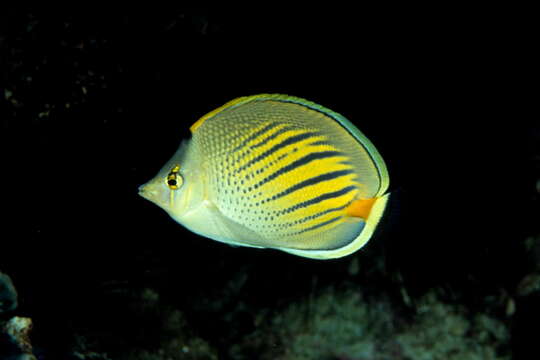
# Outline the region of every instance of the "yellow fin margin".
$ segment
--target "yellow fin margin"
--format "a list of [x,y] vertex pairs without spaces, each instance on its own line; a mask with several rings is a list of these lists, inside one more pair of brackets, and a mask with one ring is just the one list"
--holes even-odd
[[207,120],[230,107],[237,105],[251,99],[252,97],[247,96],[249,97],[240,97],[232,100],[212,111],[200,118],[190,127],[190,131],[193,133]]
[[255,100],[293,100],[296,102],[305,106],[308,104],[312,104],[316,106],[316,104],[304,99],[282,94],[268,94],[264,93],[262,94],[239,97],[232,100],[219,107],[200,118],[189,128],[192,133],[196,130],[207,120],[212,117],[229,108],[237,105]]

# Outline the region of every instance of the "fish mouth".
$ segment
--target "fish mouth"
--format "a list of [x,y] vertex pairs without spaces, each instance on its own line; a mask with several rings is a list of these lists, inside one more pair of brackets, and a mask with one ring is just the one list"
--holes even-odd
[[172,192],[168,191],[154,182],[150,182],[143,185],[139,186],[138,190],[138,194],[145,199],[151,202],[165,210],[170,211],[174,207],[172,196]]
[[157,190],[147,184],[144,184],[138,187],[138,195],[139,195],[145,199],[157,204],[158,202],[159,195]]
[[147,190],[146,189],[146,184],[145,184],[138,186],[138,195],[139,195],[144,198],[148,200],[148,195],[149,195]]

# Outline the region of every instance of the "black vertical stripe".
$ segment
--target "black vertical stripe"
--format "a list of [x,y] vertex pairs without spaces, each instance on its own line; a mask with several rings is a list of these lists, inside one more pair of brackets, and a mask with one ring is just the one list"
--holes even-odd
[[295,130],[295,128],[288,126],[289,127],[285,127],[268,136],[261,141],[250,146],[253,148],[255,148],[260,147],[279,136],[280,135],[289,131]]
[[250,167],[254,164],[266,158],[277,151],[287,146],[304,140],[319,134],[311,132],[307,132],[301,134],[295,135],[285,139],[281,142],[275,145],[257,156],[241,167],[236,171],[237,173],[242,171]]
[[350,201],[345,204],[345,205],[333,208],[327,209],[323,211],[305,217],[299,220],[297,220],[293,222],[288,222],[284,224],[288,225],[291,225],[302,224],[308,221],[313,220],[329,213],[337,211],[341,211],[348,207],[350,205],[351,201]]
[[296,191],[311,185],[314,185],[322,182],[332,180],[344,176],[349,175],[355,172],[351,169],[343,169],[345,170],[340,170],[326,173],[316,176],[307,179],[296,184],[273,196],[266,200],[275,200]]
[[351,185],[344,188],[340,190],[323,194],[309,200],[301,202],[290,207],[281,211],[284,213],[289,213],[293,211],[319,203],[325,200],[338,197],[346,194],[356,189],[356,187]]
[[255,185],[258,187],[282,175],[299,167],[307,164],[315,160],[339,156],[343,156],[344,154],[340,152],[336,151],[324,151],[320,152],[313,152],[303,157],[298,159],[287,165],[281,168],[260,181]]
[[[324,107],[314,103],[299,101],[301,100],[287,99],[267,99],[273,101],[278,101],[284,103],[289,103],[298,105],[314,111],[324,115],[325,116],[330,118],[338,123],[349,135],[355,139],[369,157],[375,168],[377,172],[379,181],[378,182],[378,187],[377,194],[380,190],[382,174],[380,166],[375,159],[372,153],[364,143],[364,140],[357,136],[340,118],[346,119],[345,117]],[[357,127],[351,122],[352,127],[359,131]],[[366,138],[368,142],[371,142]],[[373,148],[375,146],[372,144]]]
[[240,150],[245,147],[248,143],[258,138],[273,129],[279,125],[281,125],[282,124],[278,122],[274,122],[267,125],[261,129],[257,131],[244,140],[241,144],[233,149],[233,153]]
[[317,229],[330,224],[341,219],[343,217],[341,216],[337,216],[339,217],[335,217],[323,222],[317,224],[310,227],[304,229],[296,233],[296,234],[300,234]]

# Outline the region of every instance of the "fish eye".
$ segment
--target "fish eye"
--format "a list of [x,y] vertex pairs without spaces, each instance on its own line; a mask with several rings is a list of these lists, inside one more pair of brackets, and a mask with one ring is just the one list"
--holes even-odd
[[183,179],[181,175],[179,174],[180,166],[176,165],[169,173],[166,178],[166,182],[167,186],[172,190],[175,190],[181,187],[183,183]]

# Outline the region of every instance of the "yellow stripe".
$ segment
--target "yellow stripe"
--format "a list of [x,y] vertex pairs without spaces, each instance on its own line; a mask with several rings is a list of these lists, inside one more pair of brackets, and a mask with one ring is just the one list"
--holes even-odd
[[[268,174],[278,170],[292,162],[301,158],[312,152],[333,150],[337,150],[330,145],[324,145],[308,146],[309,143],[325,139],[322,137],[315,137],[306,139],[294,144],[288,145],[278,150],[270,156],[254,164],[250,167],[245,169],[243,172],[252,173],[260,169],[264,169],[264,172],[259,174],[256,178],[261,179]],[[305,131],[291,131],[285,133],[270,141],[259,149],[258,149],[250,156],[245,158],[240,166],[244,165],[257,156],[259,156],[267,150],[280,143],[287,138],[307,132]],[[288,156],[282,158],[280,161],[272,161],[285,154]],[[296,147],[297,151],[293,151]],[[344,158],[339,159],[344,161]]]
[[[318,146],[316,147],[307,146],[309,143],[324,139],[324,137],[313,137],[282,147],[265,158],[264,158],[243,170],[246,172],[251,173],[259,169],[266,168],[267,171],[279,169],[284,165],[282,161],[270,163],[281,155],[288,153],[287,159],[295,159],[310,152],[317,151]],[[243,157],[239,163],[239,168],[249,163],[250,161],[291,137],[297,135],[310,132],[305,130],[292,130],[284,133],[269,141],[265,144],[255,149],[249,156]],[[271,135],[282,128],[278,127],[276,130],[267,135]],[[264,138],[262,137],[257,139],[256,143],[265,139]],[[292,151],[295,147],[299,150],[294,153]]]
[[[271,191],[272,195],[276,194],[300,182],[308,179],[328,172],[349,169],[353,168],[350,165],[338,163],[348,158],[341,156],[335,156],[333,157],[318,159],[311,163],[297,167],[279,177],[279,183],[274,183],[271,181],[262,186],[268,186]],[[286,164],[279,164],[276,166],[276,170],[285,166],[302,157],[303,156],[294,156]],[[267,173],[263,173],[260,179],[262,180],[265,176],[267,174],[273,173],[272,169]],[[319,184],[320,187],[323,184],[327,185],[333,183],[333,181]],[[290,194],[294,196],[294,193]]]
[[[290,132],[286,132],[278,137],[255,149],[253,149],[249,156],[244,156],[238,164],[240,168],[241,167],[257,156],[263,153],[274,145],[280,142],[280,138],[292,136],[290,135],[294,134],[298,134],[304,132],[302,131]],[[283,129],[287,125],[280,125],[271,130],[266,134],[268,136],[260,136],[254,139],[247,144],[246,145],[247,148],[264,140],[268,137]],[[249,132],[247,138],[261,129],[258,128],[253,131]],[[262,128],[268,124],[263,124]]]
[[[303,224],[303,226],[298,230],[303,230],[310,227],[318,225],[338,216],[341,215],[340,212],[332,212],[317,218],[309,221]],[[332,228],[346,221],[345,216],[337,221],[327,224],[309,232],[310,236],[314,235],[318,232],[327,231],[328,227]]]
[[[306,237],[311,238],[315,237],[322,233],[326,232],[342,224],[348,220],[345,216],[340,216],[340,212],[334,212],[325,215],[322,217],[315,220],[311,220],[302,224],[303,225],[297,225],[292,228],[293,232],[285,232],[280,235],[285,236],[296,238],[296,241],[305,241]],[[334,219],[336,221],[327,222]]]
[[[341,164],[339,166],[329,163],[329,159],[321,159],[317,165],[317,170],[313,168],[307,171],[301,167],[297,169],[293,170],[282,178],[279,185],[270,182],[266,184],[269,196],[275,195],[288,188],[308,179],[330,172],[329,168],[333,171],[350,169],[350,166]],[[337,191],[347,186],[352,185],[359,186],[353,179],[357,176],[354,174],[349,175],[309,185],[297,191],[295,191],[275,200],[276,204],[283,203],[299,203],[306,199],[307,194],[315,196],[330,192]]]
[[[318,213],[330,209],[344,206],[355,198],[357,191],[352,191],[349,193],[344,195],[329,199],[324,200],[318,203],[311,205],[307,207],[301,208],[291,213],[284,215],[284,219],[288,222],[293,222]],[[301,224],[298,228],[300,230],[302,229],[320,222],[318,217],[314,222],[305,223]],[[332,216],[336,216],[340,212],[331,212]],[[327,220],[328,218],[327,216],[322,219]],[[345,215],[345,211],[343,209],[343,215]],[[326,191],[326,193],[334,191]]]

